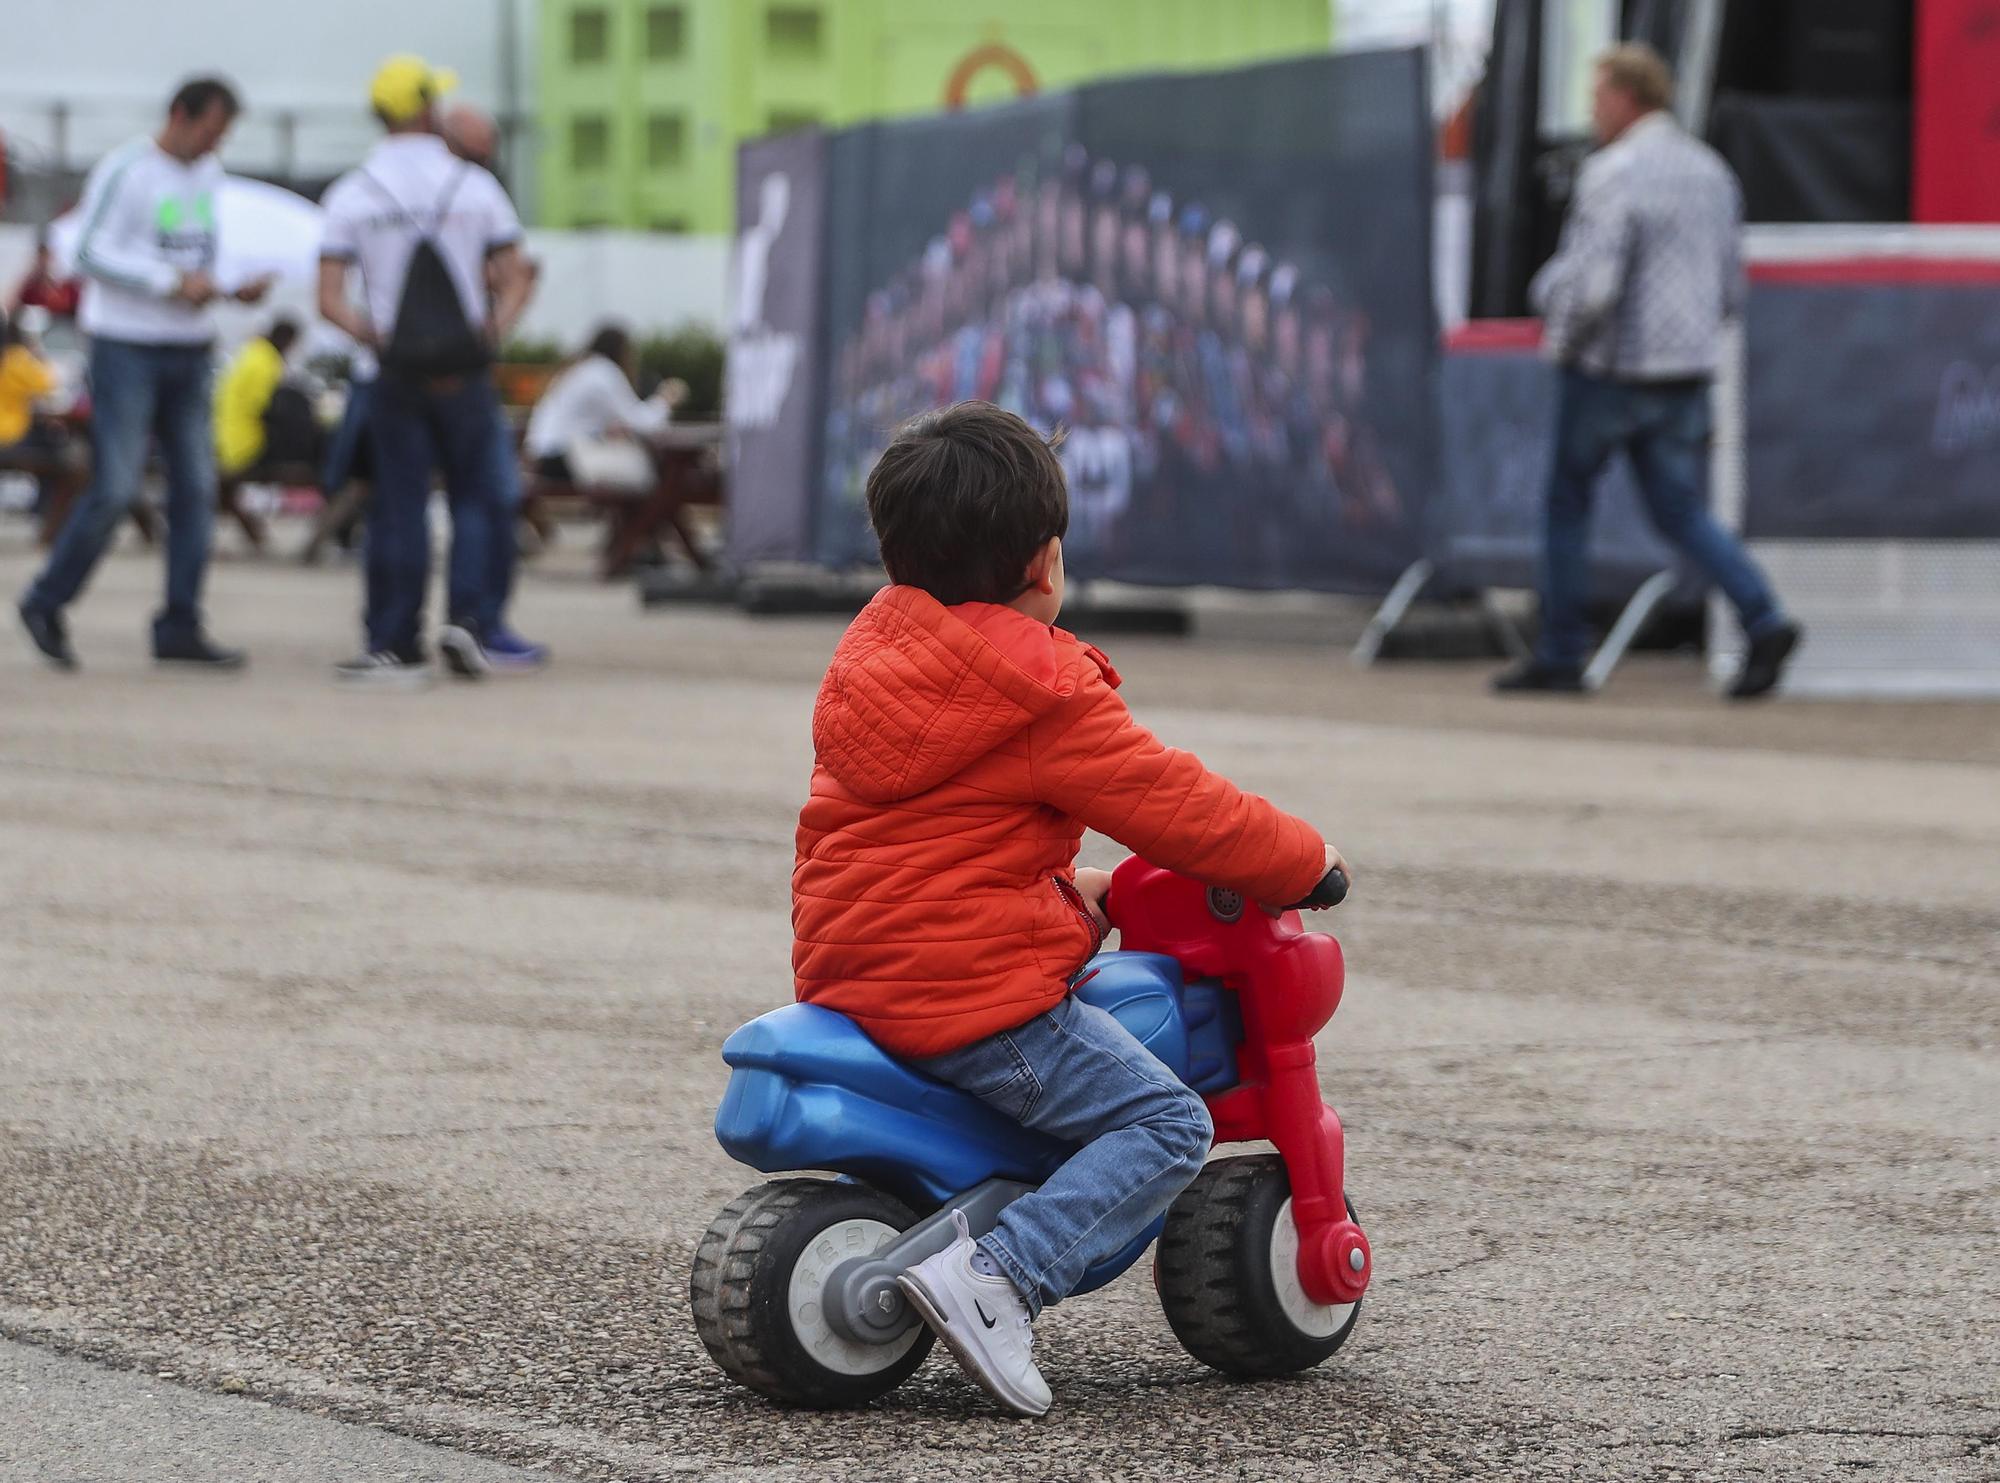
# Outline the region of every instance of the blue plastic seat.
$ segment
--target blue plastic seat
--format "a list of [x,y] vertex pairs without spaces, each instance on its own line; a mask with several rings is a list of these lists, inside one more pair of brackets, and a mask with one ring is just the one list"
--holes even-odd
[[[935,1080],[886,1054],[846,1017],[816,1006],[795,1003],[755,1019],[730,1036],[722,1052],[733,1073],[715,1124],[718,1139],[729,1155],[766,1173],[820,1168],[861,1178],[922,1207],[933,1206],[993,1176],[1040,1184],[1075,1146],[1022,1128],[966,1093]],[[1107,1010],[1172,1070],[1199,1090],[1214,1090],[1220,1061],[1227,1061],[1227,1083],[1234,1080],[1233,1043],[1225,1056],[1218,1049],[1232,1028],[1213,996],[1234,999],[1209,985],[1192,986],[1198,1048],[1191,1068],[1188,1019],[1182,1008],[1182,973],[1173,959],[1154,954],[1106,953],[1093,960],[1075,991],[1079,999]]]

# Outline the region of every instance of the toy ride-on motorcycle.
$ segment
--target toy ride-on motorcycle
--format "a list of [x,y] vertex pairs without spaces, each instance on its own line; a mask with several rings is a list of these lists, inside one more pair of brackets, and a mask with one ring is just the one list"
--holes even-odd
[[[1158,1237],[1156,1285],[1171,1328],[1191,1356],[1231,1376],[1268,1377],[1304,1370],[1332,1356],[1352,1332],[1373,1267],[1370,1248],[1343,1193],[1343,1127],[1319,1092],[1312,1036],[1332,1017],[1343,991],[1343,955],[1332,936],[1304,931],[1296,909],[1277,912],[1133,858],[1117,868],[1105,908],[1122,941],[1087,964],[1072,992],[1113,1015],[1209,1105],[1217,1144],[1269,1140],[1279,1153],[1212,1159],[1158,1223],[1086,1275],[1079,1292],[1104,1285],[1128,1269]],[[763,1172],[827,1171],[839,1178],[783,1178],[754,1187],[726,1206],[698,1243],[690,1282],[694,1323],[711,1356],[730,1378],[776,1402],[820,1408],[857,1407],[888,1393],[921,1366],[934,1338],[897,1287],[897,1274],[952,1243],[952,1211],[963,1211],[974,1236],[991,1230],[1005,1205],[1036,1187],[1074,1151],[1072,1146],[1010,1122],[981,1102],[890,1057],[840,1013],[794,1003],[743,1025],[723,1045],[731,1074],[715,1129],[730,1156]],[[1345,895],[1346,878],[1334,870],[1301,906],[1333,906]]]

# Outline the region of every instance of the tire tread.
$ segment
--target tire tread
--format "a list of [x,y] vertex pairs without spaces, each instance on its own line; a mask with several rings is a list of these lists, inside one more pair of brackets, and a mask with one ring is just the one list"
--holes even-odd
[[878,1203],[877,1217],[904,1229],[914,1220],[906,1206],[866,1186],[836,1184],[823,1180],[797,1178],[773,1181],[744,1192],[723,1208],[698,1242],[689,1278],[689,1304],[697,1333],[714,1362],[731,1380],[774,1401],[803,1408],[828,1409],[862,1405],[902,1383],[927,1357],[931,1336],[926,1330],[904,1358],[875,1376],[833,1376],[808,1360],[803,1367],[783,1352],[777,1336],[760,1326],[757,1281],[774,1279],[758,1270],[782,1228],[818,1203],[862,1197]]
[[1271,1223],[1290,1191],[1283,1163],[1276,1155],[1254,1155],[1210,1161],[1171,1207],[1158,1247],[1158,1291],[1171,1328],[1191,1357],[1227,1375],[1264,1379],[1298,1372],[1324,1361],[1344,1343],[1359,1315],[1359,1307],[1337,1334],[1323,1339],[1302,1333],[1290,1325],[1269,1286],[1268,1259]]

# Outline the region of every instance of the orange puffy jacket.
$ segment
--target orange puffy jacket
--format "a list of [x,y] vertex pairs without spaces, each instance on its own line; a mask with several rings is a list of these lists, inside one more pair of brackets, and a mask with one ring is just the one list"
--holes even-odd
[[797,998],[845,1013],[893,1055],[936,1056],[1023,1024],[1062,999],[1075,972],[1102,942],[1073,880],[1082,830],[1092,827],[1150,861],[1273,903],[1303,898],[1324,872],[1324,845],[1315,829],[1206,770],[1193,755],[1166,747],[1134,720],[1115,692],[1118,676],[1098,650],[1010,608],[977,602],[946,608],[919,588],[884,588],[849,628],[834,656],[814,709],[815,770],[799,826],[793,885],[794,964]]

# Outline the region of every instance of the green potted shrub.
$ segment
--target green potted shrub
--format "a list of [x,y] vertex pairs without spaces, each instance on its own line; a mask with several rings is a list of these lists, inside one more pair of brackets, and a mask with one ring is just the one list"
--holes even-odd
[[668,334],[647,337],[638,343],[638,392],[648,396],[663,381],[674,376],[687,383],[689,396],[676,412],[677,420],[685,422],[717,421],[721,416],[725,349],[722,341],[706,327],[690,321]]

